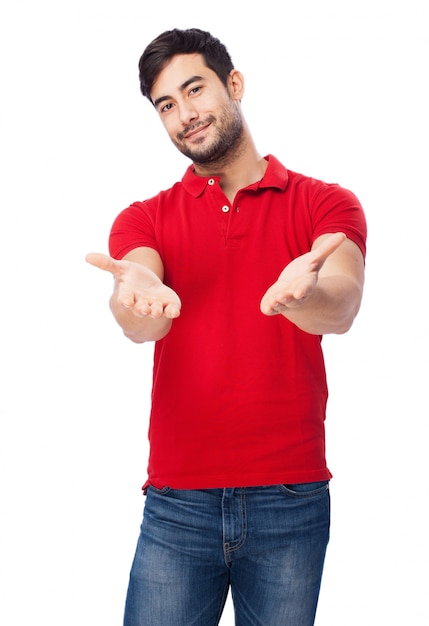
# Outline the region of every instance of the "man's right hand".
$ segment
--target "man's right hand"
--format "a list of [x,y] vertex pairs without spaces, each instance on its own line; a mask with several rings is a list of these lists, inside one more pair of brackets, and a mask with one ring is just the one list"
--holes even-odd
[[181,302],[177,294],[162,282],[163,272],[162,262],[158,254],[154,250],[147,248],[140,248],[131,252],[128,259],[116,260],[104,254],[96,253],[89,253],[86,258],[87,262],[103,270],[111,273],[115,279],[114,291],[110,299],[110,308],[116,320],[128,338],[137,343],[162,339],[170,331],[172,320],[180,316]]
[[170,319],[176,318],[180,315],[181,303],[179,298],[175,292],[164,284],[153,271],[138,263],[125,260],[120,261],[101,253],[89,253],[86,258],[87,262],[103,270],[111,273],[115,279],[115,298],[118,304],[132,312],[137,317],[149,316],[155,319],[163,317]]

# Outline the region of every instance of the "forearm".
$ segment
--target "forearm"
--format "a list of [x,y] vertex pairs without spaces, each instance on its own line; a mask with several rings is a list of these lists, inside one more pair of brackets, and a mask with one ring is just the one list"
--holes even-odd
[[318,335],[331,334],[341,334],[347,332],[351,327],[360,307],[362,296],[362,287],[358,282],[347,276],[328,276],[319,278],[317,285],[310,297],[302,302],[283,310],[281,314],[305,332]]

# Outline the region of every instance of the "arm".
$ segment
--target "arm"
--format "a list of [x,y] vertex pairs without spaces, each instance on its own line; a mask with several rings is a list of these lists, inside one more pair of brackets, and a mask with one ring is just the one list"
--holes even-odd
[[111,272],[115,279],[114,290],[110,300],[110,308],[116,320],[127,337],[137,343],[158,340],[165,336],[171,328],[172,320],[180,315],[181,302],[177,294],[163,283],[163,265],[159,254],[153,249],[146,247],[140,247],[133,250],[119,261],[103,254],[93,253],[87,255],[86,260],[93,265],[103,270]]
[[315,241],[310,252],[295,259],[283,270],[278,279],[267,291],[261,300],[261,311],[267,315],[282,314],[301,329],[312,334],[344,333],[349,330],[360,307],[364,281],[364,263],[361,251],[355,243],[345,237],[344,233],[336,233],[332,235],[323,235]]

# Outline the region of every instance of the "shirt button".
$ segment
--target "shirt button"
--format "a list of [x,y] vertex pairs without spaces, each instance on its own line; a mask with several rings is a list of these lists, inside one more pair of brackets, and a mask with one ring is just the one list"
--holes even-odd
[[208,180],[208,185],[212,185],[210,186],[214,185],[215,181],[215,180],[211,178],[211,179]]
[[228,205],[224,205],[222,208],[222,212],[226,213],[229,212],[230,209]]

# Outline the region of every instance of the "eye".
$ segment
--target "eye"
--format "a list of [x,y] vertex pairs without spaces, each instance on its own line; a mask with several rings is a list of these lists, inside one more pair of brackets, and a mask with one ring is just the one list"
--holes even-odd
[[200,86],[195,86],[189,91],[189,95],[191,96],[196,95],[201,91],[202,87]]
[[168,112],[173,107],[173,103],[168,103],[166,104],[160,108],[160,113]]

